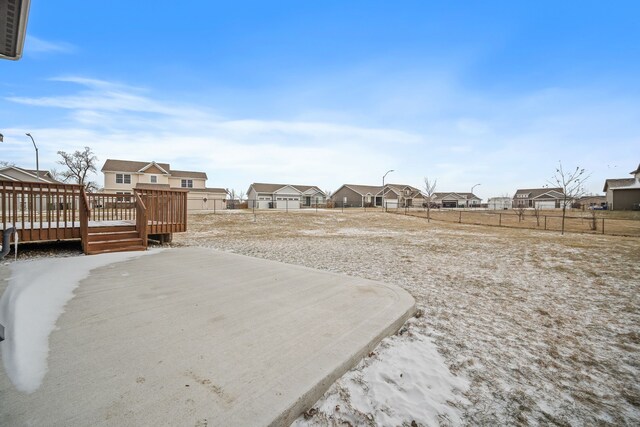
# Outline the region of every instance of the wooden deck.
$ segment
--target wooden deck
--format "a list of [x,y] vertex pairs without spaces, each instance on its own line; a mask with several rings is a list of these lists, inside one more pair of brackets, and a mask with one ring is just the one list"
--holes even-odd
[[146,248],[149,235],[169,236],[177,232],[185,232],[187,228],[187,190],[167,190],[135,189],[133,194],[87,193],[82,186],[67,184],[28,183],[5,181],[0,180],[0,207],[1,211],[0,224],[2,231],[13,226],[17,229],[19,242],[51,241],[73,239],[81,239],[83,249],[86,254],[127,250],[142,250]]

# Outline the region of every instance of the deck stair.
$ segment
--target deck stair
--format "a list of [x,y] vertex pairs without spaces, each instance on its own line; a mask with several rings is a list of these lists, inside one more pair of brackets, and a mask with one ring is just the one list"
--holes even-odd
[[136,229],[136,225],[119,225],[117,226],[111,226],[89,227],[88,232],[85,252],[90,255],[104,253],[130,251],[142,251],[146,250],[146,245]]
[[187,189],[133,188],[133,194],[108,193],[104,192],[88,193],[83,185],[58,183],[4,180],[0,178],[0,231],[15,227],[17,232],[11,235],[9,243],[54,241],[80,239],[85,254],[127,251],[141,251],[147,248],[149,234],[163,241],[170,241],[173,233],[185,232],[187,228]]

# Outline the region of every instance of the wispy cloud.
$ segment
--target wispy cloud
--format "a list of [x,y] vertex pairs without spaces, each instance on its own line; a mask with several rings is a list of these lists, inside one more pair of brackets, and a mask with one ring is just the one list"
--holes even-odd
[[32,35],[28,35],[26,40],[25,53],[34,53],[38,54],[43,53],[49,53],[70,54],[77,51],[77,46],[67,42],[45,40]]
[[[473,184],[482,183],[475,191],[485,197],[513,192],[518,186],[527,187],[544,184],[553,172],[558,160],[563,160],[570,167],[579,165],[593,172],[589,191],[599,192],[610,171],[602,168],[602,162],[623,165],[626,159],[640,156],[640,110],[634,100],[605,93],[554,88],[502,96],[469,93],[451,83],[434,91],[435,84],[416,85],[412,93],[403,90],[395,97],[392,117],[383,115],[385,94],[377,94],[381,101],[360,109],[375,125],[364,125],[342,114],[316,121],[304,106],[296,105],[289,114],[280,112],[278,120],[255,117],[224,117],[215,110],[212,103],[188,104],[158,97],[148,90],[121,83],[75,76],[53,78],[60,86],[61,95],[42,97],[7,97],[7,101],[33,107],[47,107],[64,124],[30,129],[41,144],[41,159],[55,159],[57,150],[91,146],[102,160],[109,158],[166,161],[178,169],[206,170],[211,180],[210,185],[241,188],[253,181],[268,181],[310,183],[333,189],[343,183],[376,183],[387,169],[395,169],[391,180],[419,186],[425,174],[438,180],[441,191],[467,191]],[[32,157],[26,144],[15,147],[27,161]],[[388,126],[404,114],[413,120]]]
[[170,101],[156,99],[148,95],[144,89],[107,81],[81,77],[68,76],[51,79],[58,82],[73,84],[71,93],[47,97],[6,97],[7,101],[33,107],[47,107],[68,112],[64,126],[42,128],[37,131],[42,152],[55,153],[63,140],[66,147],[79,147],[90,145],[102,160],[109,158],[168,161],[177,168],[205,170],[214,181],[211,185],[243,187],[253,180],[263,180],[327,183],[336,179],[336,171],[343,171],[345,180],[366,182],[371,167],[375,170],[387,167],[388,150],[405,146],[409,149],[426,143],[419,134],[403,130],[379,127],[368,127],[323,121],[293,120],[234,119],[222,117],[208,107],[180,104]]

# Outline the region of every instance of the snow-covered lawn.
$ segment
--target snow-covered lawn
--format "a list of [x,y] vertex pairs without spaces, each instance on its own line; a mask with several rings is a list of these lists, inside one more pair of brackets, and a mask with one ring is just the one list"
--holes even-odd
[[410,291],[424,315],[411,320],[399,335],[387,339],[368,357],[340,379],[308,413],[297,421],[297,425],[434,425],[442,424],[505,425],[551,424],[570,425],[639,425],[640,417],[640,239],[589,235],[561,235],[549,232],[450,224],[376,212],[340,212],[336,210],[298,215],[289,213],[199,214],[189,216],[189,233],[174,235],[174,245],[198,245],[393,283]]

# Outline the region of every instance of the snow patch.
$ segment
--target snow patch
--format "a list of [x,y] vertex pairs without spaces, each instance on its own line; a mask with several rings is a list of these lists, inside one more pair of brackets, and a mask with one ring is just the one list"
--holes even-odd
[[412,332],[410,341],[398,335],[385,339],[375,351],[375,355],[362,361],[355,369],[347,373],[333,385],[316,405],[317,414],[306,419],[303,415],[292,424],[296,427],[348,423],[354,425],[366,424],[373,422],[377,425],[392,426],[409,425],[413,421],[417,421],[420,425],[439,426],[444,422],[456,425],[462,424],[460,411],[450,403],[458,401],[469,404],[460,394],[469,388],[469,382],[464,378],[454,376],[449,370],[431,339],[419,333]]
[[51,258],[12,263],[10,267],[11,275],[8,286],[0,299],[0,322],[5,328],[5,340],[0,343],[0,350],[5,369],[11,381],[17,389],[30,394],[39,388],[47,371],[47,359],[49,351],[48,341],[50,333],[55,329],[57,320],[64,311],[65,304],[73,298],[74,291],[81,281],[89,276],[90,270],[138,257],[145,254],[156,253],[158,249],[146,252],[127,252],[65,258]]

